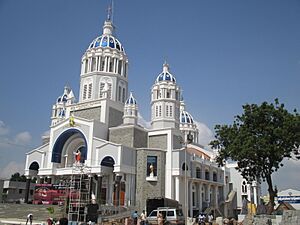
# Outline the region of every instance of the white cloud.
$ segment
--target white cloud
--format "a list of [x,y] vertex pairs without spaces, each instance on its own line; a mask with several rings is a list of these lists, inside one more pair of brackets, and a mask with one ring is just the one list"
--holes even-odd
[[151,127],[151,122],[146,121],[139,112],[138,114],[138,124],[139,124],[148,129],[152,128]]
[[0,173],[0,178],[2,178],[7,179],[11,177],[11,175],[17,172],[19,172],[22,176],[24,173],[24,165],[22,163],[18,163],[14,161],[12,161],[7,165],[5,166],[7,167],[1,168]]
[[27,131],[23,132],[22,132],[16,135],[16,137],[14,139],[14,143],[18,145],[27,145],[29,144],[31,140],[31,136],[29,132]]
[[208,147],[208,145],[210,142],[210,141],[214,140],[214,135],[212,131],[208,128],[206,124],[196,121],[194,121],[197,126],[198,130],[199,130],[198,139],[199,144],[204,145],[202,146]]
[[5,135],[9,133],[9,129],[5,124],[4,122],[0,120],[0,136],[1,136]]

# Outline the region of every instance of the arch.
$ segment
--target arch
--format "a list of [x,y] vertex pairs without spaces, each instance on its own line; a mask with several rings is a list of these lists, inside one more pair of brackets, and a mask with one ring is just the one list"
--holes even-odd
[[80,137],[84,140],[84,146],[81,147],[81,155],[82,161],[86,160],[87,156],[87,143],[86,139],[84,135],[80,130],[73,128],[72,128],[65,131],[61,134],[59,136],[56,140],[52,151],[52,157],[51,162],[57,163],[61,163],[62,153],[62,151],[68,139],[75,135],[78,135],[79,133]]
[[33,170],[38,171],[39,170],[39,166],[38,162],[35,161],[31,163],[29,167],[29,170]]
[[189,168],[188,170],[188,165],[186,165],[185,161],[182,165],[182,169],[183,171],[187,170],[188,172]]
[[111,167],[113,168],[115,163],[114,159],[110,156],[107,156],[103,158],[100,164],[102,166]]

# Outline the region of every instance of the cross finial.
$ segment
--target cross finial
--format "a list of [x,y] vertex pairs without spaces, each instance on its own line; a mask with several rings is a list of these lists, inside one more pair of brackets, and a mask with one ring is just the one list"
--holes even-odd
[[113,0],[111,0],[111,2],[108,7],[107,12],[107,21],[112,21],[113,23]]

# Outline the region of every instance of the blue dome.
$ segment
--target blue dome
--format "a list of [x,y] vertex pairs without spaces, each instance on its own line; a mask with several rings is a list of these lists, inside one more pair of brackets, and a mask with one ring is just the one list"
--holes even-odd
[[130,96],[129,97],[126,101],[125,104],[128,105],[136,105],[137,104],[136,100],[133,96],[131,92],[130,91]]
[[190,113],[189,113],[185,111],[181,111],[180,118],[180,122],[184,124],[193,124],[194,122],[193,118]]
[[156,83],[160,82],[164,82],[164,81],[176,83],[176,79],[175,78],[169,71],[169,65],[165,63],[164,62],[163,68],[163,72],[158,75],[156,79]]
[[96,48],[100,47],[104,48],[108,47],[114,49],[116,49],[122,52],[124,52],[124,49],[120,42],[116,38],[111,35],[107,34],[103,34],[92,41],[88,49]]

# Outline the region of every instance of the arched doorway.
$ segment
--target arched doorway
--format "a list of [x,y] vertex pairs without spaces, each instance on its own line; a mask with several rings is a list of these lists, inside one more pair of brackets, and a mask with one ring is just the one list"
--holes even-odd
[[32,197],[33,193],[30,193],[30,185],[32,178],[38,178],[38,172],[40,167],[38,162],[35,161],[31,163],[29,167],[29,171],[28,176],[26,180],[25,195],[24,202],[27,203],[29,202],[29,198],[30,194]]
[[81,155],[81,164],[82,162],[83,164],[87,157],[87,143],[86,139],[84,135],[80,130],[73,128],[72,128],[65,131],[57,138],[53,147],[52,156],[51,162],[58,163],[58,167],[62,168],[67,167],[72,167],[75,161],[75,157],[74,154],[76,151],[80,151]]

